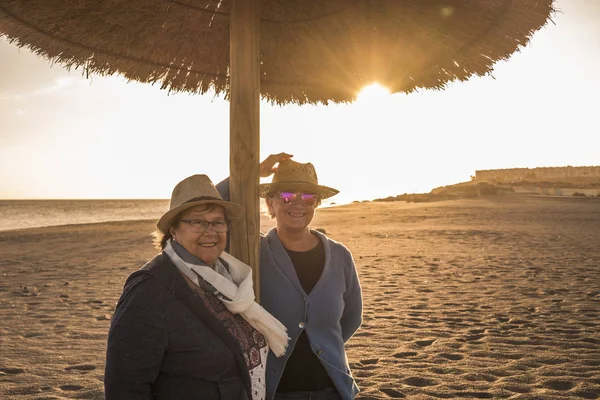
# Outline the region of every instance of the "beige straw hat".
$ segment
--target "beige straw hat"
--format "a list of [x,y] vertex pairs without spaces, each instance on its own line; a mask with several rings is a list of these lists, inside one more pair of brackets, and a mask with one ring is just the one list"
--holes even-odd
[[330,187],[319,185],[317,175],[314,166],[310,163],[299,163],[292,160],[285,160],[280,162],[278,167],[273,177],[272,182],[259,185],[259,196],[263,198],[269,194],[284,190],[309,192],[317,194],[322,200],[333,196],[340,192]]
[[223,200],[221,195],[211,181],[207,175],[193,175],[178,183],[173,190],[170,203],[170,209],[160,219],[157,224],[158,229],[163,233],[167,233],[171,224],[173,218],[183,211],[192,207],[203,204],[216,204],[221,206],[225,209],[227,218],[232,219],[237,219],[243,215],[243,207],[235,203]]

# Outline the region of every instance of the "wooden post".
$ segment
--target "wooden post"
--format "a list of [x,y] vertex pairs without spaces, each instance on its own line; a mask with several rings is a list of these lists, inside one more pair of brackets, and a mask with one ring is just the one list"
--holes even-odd
[[229,72],[230,96],[230,181],[231,201],[241,204],[245,210],[245,216],[232,227],[230,241],[230,252],[234,256],[252,267],[255,292],[257,301],[260,297],[259,252],[260,227],[258,190],[259,178],[259,155],[260,84],[259,73],[260,51],[259,44],[260,0],[233,0],[231,5],[230,26],[230,68]]

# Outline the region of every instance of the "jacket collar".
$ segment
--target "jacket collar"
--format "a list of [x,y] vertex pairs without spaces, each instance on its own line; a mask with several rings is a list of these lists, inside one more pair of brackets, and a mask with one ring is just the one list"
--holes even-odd
[[300,293],[309,297],[318,291],[324,284],[332,270],[331,253],[330,241],[326,236],[319,232],[311,229],[310,232],[316,235],[322,243],[325,251],[325,264],[320,278],[309,294],[306,294],[300,282],[294,266],[285,248],[278,237],[276,228],[271,228],[267,234],[267,238],[270,251],[277,267],[286,275]]

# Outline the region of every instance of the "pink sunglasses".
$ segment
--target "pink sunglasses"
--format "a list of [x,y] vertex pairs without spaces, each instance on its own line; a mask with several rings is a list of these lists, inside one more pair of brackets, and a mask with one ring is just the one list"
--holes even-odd
[[314,205],[317,201],[318,197],[316,194],[310,193],[299,193],[283,191],[278,194],[284,204],[290,204],[300,198],[302,203],[306,205],[310,206]]

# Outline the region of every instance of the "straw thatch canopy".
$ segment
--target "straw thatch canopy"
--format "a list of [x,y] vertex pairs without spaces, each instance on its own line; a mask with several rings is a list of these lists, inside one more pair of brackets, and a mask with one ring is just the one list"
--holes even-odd
[[[488,73],[496,61],[505,59],[527,43],[532,34],[546,24],[553,12],[553,0],[261,0],[260,40],[261,65],[260,74],[261,96],[276,103],[342,102],[352,100],[361,87],[376,81],[395,92],[409,92],[419,88],[443,88],[446,83]],[[105,74],[118,73],[136,81],[158,83],[167,90],[205,93],[212,86],[217,93],[228,93],[229,23],[230,0],[0,0],[0,35],[45,57],[69,67],[83,67],[87,72]]]

